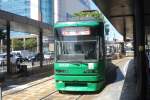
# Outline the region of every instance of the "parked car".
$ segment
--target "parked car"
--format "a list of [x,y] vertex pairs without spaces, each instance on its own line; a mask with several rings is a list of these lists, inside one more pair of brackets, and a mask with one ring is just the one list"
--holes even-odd
[[6,65],[7,61],[7,56],[4,52],[3,54],[0,54],[0,65]]
[[28,51],[30,50],[19,50],[17,51],[12,51],[11,54],[16,55],[17,55],[23,59],[24,61],[28,61],[29,56],[33,53]]
[[46,59],[53,60],[54,58],[54,52],[46,52],[48,53],[44,53],[44,59]]
[[[24,60],[20,54],[18,52],[17,54],[11,53],[10,56],[10,61],[12,64],[16,64],[18,61],[20,63],[24,61]],[[7,54],[5,53],[1,54],[0,55],[0,65],[6,65],[7,63]]]
[[15,54],[16,53],[11,53],[10,58],[11,63],[16,64],[19,62],[20,63],[22,63],[24,60],[20,54],[19,53]]
[[[40,61],[41,58],[40,53],[36,53],[36,54],[31,55],[33,56],[28,57],[28,61]],[[42,57],[43,57],[43,56],[42,55]]]

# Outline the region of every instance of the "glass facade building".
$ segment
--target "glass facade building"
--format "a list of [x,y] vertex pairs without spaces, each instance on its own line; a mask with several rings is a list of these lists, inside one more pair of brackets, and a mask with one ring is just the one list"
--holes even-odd
[[[51,15],[52,15],[52,0],[0,0],[0,10],[1,10],[13,13],[18,15],[25,16],[32,19],[41,21],[45,23],[51,24],[53,23],[53,19]],[[18,36],[22,36],[22,37],[30,33],[17,32],[11,31],[11,33],[10,34],[12,38]]]
[[51,24],[53,23],[53,13],[52,15],[53,10],[53,6],[51,5],[53,5],[53,1],[51,0],[40,0],[41,11],[42,19],[43,22]]
[[8,11],[9,12],[19,15],[24,16],[37,20],[41,20],[43,22],[50,24],[52,24],[53,20],[52,15],[52,0],[0,0],[0,10]]
[[0,0],[0,9],[6,11],[16,14],[23,16],[31,17],[30,16],[30,0]]

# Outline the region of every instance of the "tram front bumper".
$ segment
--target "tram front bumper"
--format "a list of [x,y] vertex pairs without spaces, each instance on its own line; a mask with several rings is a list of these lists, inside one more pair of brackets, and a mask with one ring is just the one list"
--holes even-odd
[[99,76],[55,76],[56,82],[56,88],[57,90],[66,91],[96,91],[102,89],[104,86],[104,82],[105,84],[104,78],[100,78]]

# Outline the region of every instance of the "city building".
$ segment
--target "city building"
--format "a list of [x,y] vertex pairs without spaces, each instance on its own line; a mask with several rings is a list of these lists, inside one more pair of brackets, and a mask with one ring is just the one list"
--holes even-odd
[[0,10],[2,10],[17,14],[23,16],[24,16],[37,20],[50,24],[54,23],[53,22],[52,15],[52,0],[0,0]]
[[54,0],[54,13],[55,11],[54,16],[54,20],[55,20],[54,22],[60,21],[64,21],[73,16],[74,13],[79,12],[85,10],[90,10],[91,8],[91,4],[90,6],[91,0]]
[[[43,22],[51,24],[53,24],[53,0],[40,0],[41,7],[40,5],[41,8],[41,12],[42,18],[41,18]],[[34,1],[36,0],[32,0]]]

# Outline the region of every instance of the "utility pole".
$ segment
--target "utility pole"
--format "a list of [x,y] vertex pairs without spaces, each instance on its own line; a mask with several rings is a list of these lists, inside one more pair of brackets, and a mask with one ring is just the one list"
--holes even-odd
[[135,22],[135,32],[136,34],[134,35],[136,39],[137,40],[134,40],[136,44],[135,48],[136,52],[135,61],[136,65],[137,81],[137,87],[136,91],[138,98],[137,96],[137,100],[146,100],[147,88],[147,70],[146,72],[147,67],[146,60],[147,62],[146,58],[145,49],[145,37],[144,22],[144,1],[140,0],[134,0],[134,8],[135,6],[134,10],[135,18],[134,16]]

